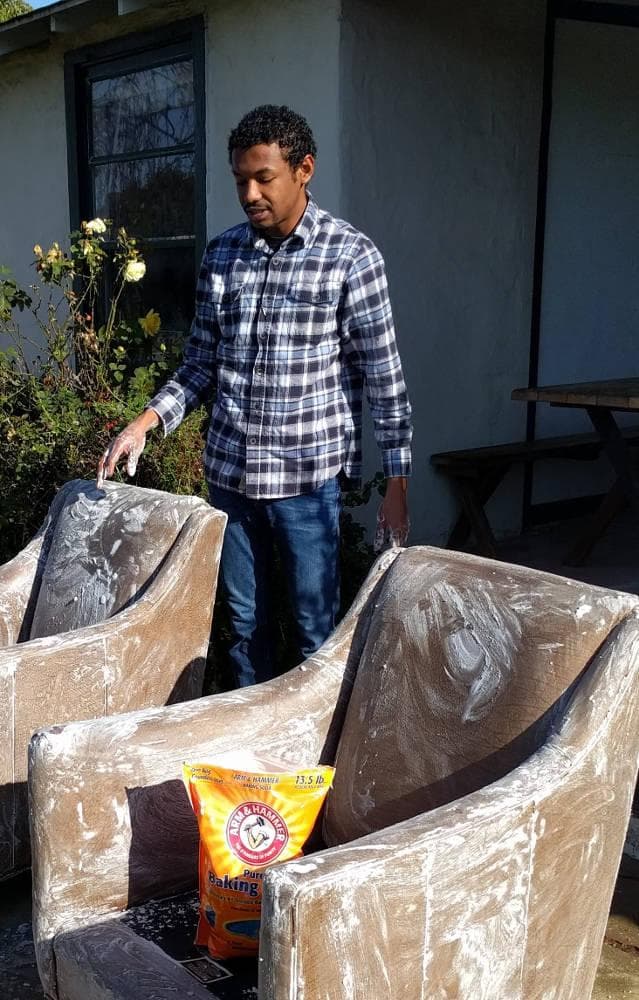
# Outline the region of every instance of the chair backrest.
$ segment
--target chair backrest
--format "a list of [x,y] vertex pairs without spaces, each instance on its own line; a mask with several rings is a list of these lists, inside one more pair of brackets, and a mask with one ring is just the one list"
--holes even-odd
[[542,745],[587,665],[611,631],[639,605],[637,598],[521,567],[437,549],[416,546],[403,552],[392,566],[381,589],[359,665],[338,748],[334,788],[328,799],[323,832],[328,846],[347,841],[451,801],[503,777]]
[[29,634],[31,640],[99,623],[119,612],[144,590],[170,550],[187,519],[196,507],[206,506],[204,501],[189,496],[179,497],[163,492],[114,483],[106,484],[104,490],[97,491],[94,483],[77,480],[65,486],[66,496],[52,529]]

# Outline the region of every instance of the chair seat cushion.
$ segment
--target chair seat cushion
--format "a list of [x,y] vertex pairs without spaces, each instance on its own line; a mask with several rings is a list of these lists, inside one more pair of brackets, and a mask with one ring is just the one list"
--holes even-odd
[[186,893],[170,898],[151,901],[127,910],[120,918],[58,935],[54,943],[59,991],[64,1000],[84,1000],[88,996],[103,996],[115,1000],[174,1000],[176,996],[195,1000],[255,1000],[257,993],[257,959],[215,962],[202,950],[193,945],[198,916],[198,893]]
[[56,521],[41,581],[30,633],[30,639],[53,635],[102,622],[118,612],[146,586],[170,549],[193,508],[205,502],[193,497],[176,497],[167,493],[108,483],[103,490],[98,491],[93,483],[79,481],[68,486],[69,496]]

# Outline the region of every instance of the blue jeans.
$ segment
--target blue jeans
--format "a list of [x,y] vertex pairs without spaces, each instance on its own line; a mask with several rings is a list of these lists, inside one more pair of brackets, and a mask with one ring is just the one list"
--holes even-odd
[[229,609],[232,635],[231,658],[237,686],[242,687],[270,679],[274,674],[273,616],[271,609],[273,570],[273,543],[277,546],[287,581],[300,652],[303,659],[314,652],[334,629],[339,603],[339,522],[341,495],[337,479],[331,479],[312,492],[284,499],[256,500],[209,484],[210,503],[228,515],[220,567],[222,585]]

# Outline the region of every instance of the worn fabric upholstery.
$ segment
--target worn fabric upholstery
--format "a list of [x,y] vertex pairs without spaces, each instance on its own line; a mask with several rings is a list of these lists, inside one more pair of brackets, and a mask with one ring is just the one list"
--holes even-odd
[[448,997],[458,1000],[588,1000],[591,993],[634,790],[639,752],[639,598],[459,553],[419,547],[385,554],[373,569],[354,606],[324,646],[298,668],[266,684],[190,703],[41,731],[31,740],[30,773],[34,851],[34,932],[39,969],[47,996],[60,1000],[168,1000],[186,987],[184,968],[133,929],[136,905],[196,887],[197,830],[180,777],[182,759],[210,759],[239,746],[295,766],[336,760],[337,773],[324,820],[328,846],[270,869],[265,876],[257,990],[258,1000],[431,1000]]
[[201,695],[225,517],[200,500],[110,482],[100,493],[91,482],[76,481],[66,484],[56,496],[41,531],[15,559],[0,568],[0,633],[5,643],[0,649],[0,879],[30,864],[27,793],[27,747],[34,729],[79,718],[91,718]]
[[327,845],[340,844],[466,795],[507,774],[541,746],[566,703],[566,695],[610,631],[636,606],[636,599],[523,568],[488,562],[470,568],[444,550],[425,562],[417,549],[407,551],[386,577],[359,667],[336,759],[336,780],[325,812],[324,833]]
[[108,484],[104,490],[97,490],[94,484],[85,483],[72,493],[55,521],[46,561],[42,569],[39,591],[29,638],[34,639],[96,624],[116,614],[131,600],[140,595],[175,540],[184,523],[194,510],[203,508],[197,497],[176,497],[170,494]]

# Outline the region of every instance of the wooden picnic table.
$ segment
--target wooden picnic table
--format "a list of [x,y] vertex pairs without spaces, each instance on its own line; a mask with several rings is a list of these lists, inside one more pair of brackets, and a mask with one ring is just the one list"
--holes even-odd
[[639,517],[639,481],[635,472],[628,444],[614,416],[615,412],[639,412],[639,377],[514,389],[511,395],[512,400],[548,403],[552,406],[584,409],[588,415],[601,440],[603,449],[615,472],[616,480],[595,513],[584,534],[571,549],[564,561],[575,566],[584,561],[595,543],[613,518],[625,504],[629,503]]

